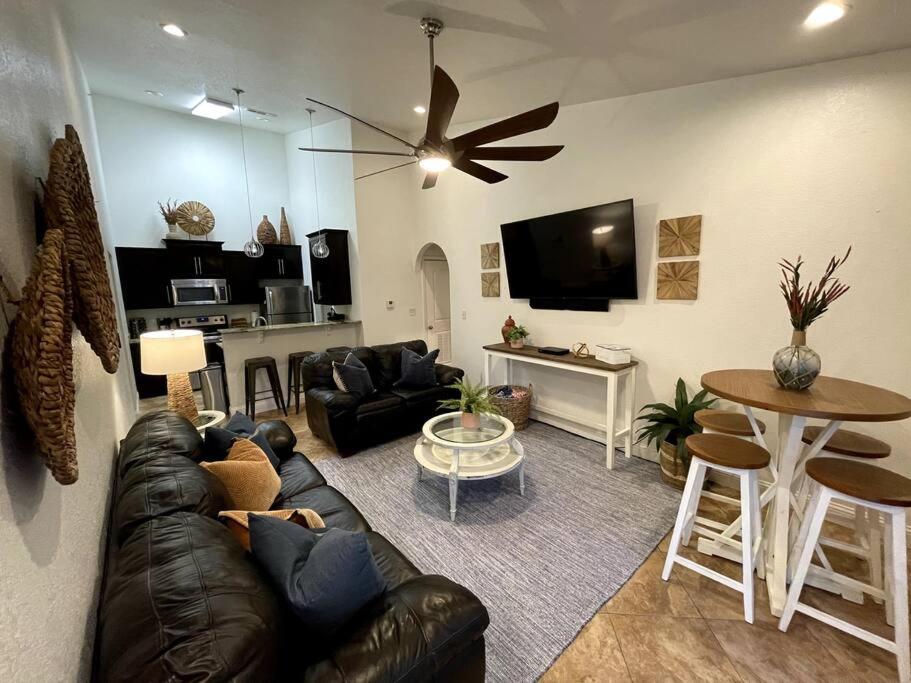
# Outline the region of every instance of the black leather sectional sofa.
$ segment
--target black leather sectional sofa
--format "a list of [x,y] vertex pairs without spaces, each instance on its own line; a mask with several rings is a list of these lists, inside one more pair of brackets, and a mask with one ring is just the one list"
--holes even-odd
[[422,339],[404,342],[368,347],[355,348],[351,352],[367,366],[376,391],[373,395],[363,399],[337,389],[332,372],[332,361],[343,362],[349,351],[315,353],[306,358],[302,366],[302,385],[306,393],[306,411],[310,430],[317,436],[331,445],[342,455],[348,455],[366,446],[387,441],[402,435],[418,431],[426,420],[439,412],[439,399],[458,397],[458,392],[447,386],[465,375],[463,370],[440,364],[435,365],[438,386],[423,388],[398,388],[393,385],[401,376],[401,354],[403,346],[423,356],[427,353],[427,345]]
[[230,505],[221,482],[200,466],[202,439],[190,423],[173,412],[161,411],[140,417],[124,440],[116,468],[105,573],[98,619],[93,679],[97,681],[256,681],[364,681],[483,681],[485,670],[484,632],[489,622],[487,610],[469,590],[441,576],[424,575],[368,522],[340,492],[329,485],[303,454],[294,452],[296,437],[283,421],[267,422],[268,438],[280,461],[281,490],[273,508],[312,508],[322,516],[327,526],[366,532],[373,553],[389,587],[386,593],[358,613],[352,622],[325,643],[301,634],[257,565],[216,516]]

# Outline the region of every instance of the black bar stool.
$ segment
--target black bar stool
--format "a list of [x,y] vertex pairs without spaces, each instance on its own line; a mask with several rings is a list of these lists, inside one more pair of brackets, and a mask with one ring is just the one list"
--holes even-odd
[[[268,356],[245,359],[245,397],[246,413],[255,420],[255,404],[257,400],[257,395],[270,391],[276,404],[287,417],[287,412],[281,388],[275,358]],[[261,369],[266,369],[270,385],[270,390],[256,392],[256,372]]]
[[288,375],[287,379],[288,395],[286,403],[290,408],[293,391],[296,415],[300,412],[301,367],[304,360],[308,356],[313,355],[313,351],[291,352],[288,357]]

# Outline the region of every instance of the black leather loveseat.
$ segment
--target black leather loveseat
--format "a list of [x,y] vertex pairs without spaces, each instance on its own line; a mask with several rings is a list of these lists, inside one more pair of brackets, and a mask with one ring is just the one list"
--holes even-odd
[[484,632],[489,622],[487,610],[469,590],[441,576],[423,575],[387,540],[374,530],[342,493],[331,487],[303,455],[294,452],[295,436],[284,422],[267,422],[268,438],[280,461],[281,490],[274,508],[314,508],[329,526],[364,532],[389,589],[325,643],[298,633],[263,573],[216,516],[230,504],[220,481],[199,465],[202,440],[190,423],[173,412],[163,411],[142,416],[124,439],[115,473],[107,555],[97,629],[93,679],[100,682],[129,681],[246,681],[264,683],[275,681],[483,681],[485,670]]
[[447,386],[465,375],[463,370],[440,364],[435,365],[437,386],[426,388],[399,388],[392,386],[401,376],[401,354],[403,346],[423,356],[428,352],[423,339],[369,347],[356,348],[350,351],[367,366],[376,392],[372,395],[360,400],[356,395],[338,390],[333,379],[332,361],[343,362],[349,351],[316,353],[307,357],[302,365],[302,385],[306,393],[306,411],[310,430],[317,436],[331,445],[342,455],[348,455],[368,445],[379,443],[419,430],[424,422],[439,411],[439,399],[458,397],[458,392]]

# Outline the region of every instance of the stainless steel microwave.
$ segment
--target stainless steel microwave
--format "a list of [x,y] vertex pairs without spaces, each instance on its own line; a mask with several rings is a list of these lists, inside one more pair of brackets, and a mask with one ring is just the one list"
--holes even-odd
[[201,278],[199,279],[172,279],[170,284],[172,304],[176,306],[193,305],[229,304],[229,290],[225,279],[217,279]]

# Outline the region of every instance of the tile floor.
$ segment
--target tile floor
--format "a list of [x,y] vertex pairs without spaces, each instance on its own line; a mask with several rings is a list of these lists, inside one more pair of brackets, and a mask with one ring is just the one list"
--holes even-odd
[[[621,681],[896,681],[895,656],[798,613],[786,634],[777,630],[777,619],[770,614],[764,581],[756,581],[755,624],[743,622],[741,594],[676,565],[668,583],[660,580],[669,534],[623,587],[599,611],[542,677],[544,683]],[[893,630],[885,624],[883,609],[867,598],[864,605],[856,605],[821,590],[806,588],[804,601],[891,639]],[[337,456],[308,430],[305,415],[292,413],[286,418],[299,440],[298,448],[314,460]],[[866,566],[857,559],[830,550],[829,557],[836,569],[863,580]],[[685,555],[731,577],[739,576],[738,564],[685,549]],[[732,519],[737,513],[719,503],[704,501],[702,513],[717,519]],[[260,415],[257,421],[282,417],[278,410]],[[842,528],[830,524],[830,534],[844,534]]]

